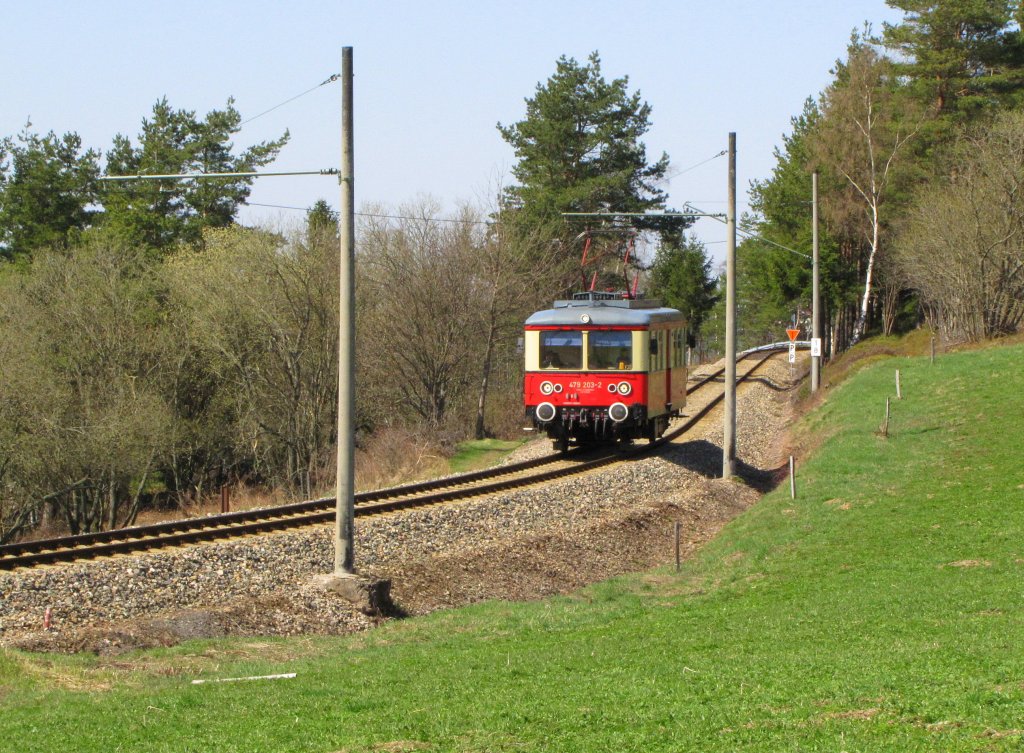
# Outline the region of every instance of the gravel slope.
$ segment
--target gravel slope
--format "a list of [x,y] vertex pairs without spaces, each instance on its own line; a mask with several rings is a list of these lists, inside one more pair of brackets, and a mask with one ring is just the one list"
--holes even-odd
[[[781,441],[789,415],[790,367],[777,359],[762,370],[760,378],[740,388],[737,403],[739,473],[747,484],[717,481],[721,468],[722,414],[717,408],[681,442],[654,456],[603,471],[493,498],[363,520],[357,524],[356,555],[361,573],[393,579],[392,595],[400,608],[412,615],[491,598],[526,599],[567,592],[614,575],[664,564],[674,560],[674,522],[682,523],[684,554],[689,554],[772,485],[783,467]],[[0,644],[39,650],[115,652],[136,647],[172,644],[188,638],[227,635],[335,634],[368,628],[376,622],[313,585],[313,577],[333,569],[330,526],[223,543],[34,571],[0,573]],[[551,445],[542,439],[524,448],[523,454],[543,452]],[[45,608],[51,608],[51,628],[42,630]],[[688,412],[701,406],[692,400]]]

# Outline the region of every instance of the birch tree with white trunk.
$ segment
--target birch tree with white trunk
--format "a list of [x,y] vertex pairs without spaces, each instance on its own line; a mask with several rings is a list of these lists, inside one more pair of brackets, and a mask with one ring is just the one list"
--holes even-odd
[[849,48],[847,62],[837,65],[835,82],[823,93],[821,105],[822,118],[812,143],[812,154],[817,166],[842,178],[846,190],[823,198],[822,209],[830,223],[860,241],[861,255],[848,261],[861,269],[863,286],[850,345],[856,343],[864,335],[875,282],[875,271],[879,255],[885,249],[889,211],[909,144],[918,133],[923,119],[910,100],[900,96],[891,61],[855,36]]

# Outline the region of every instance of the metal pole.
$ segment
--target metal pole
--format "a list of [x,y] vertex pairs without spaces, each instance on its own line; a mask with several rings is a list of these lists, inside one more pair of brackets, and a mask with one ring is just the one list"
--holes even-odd
[[730,479],[735,470],[736,448],[736,323],[735,315],[736,257],[736,132],[730,132],[728,139],[728,190],[726,276],[725,387],[724,401],[725,409],[725,419],[723,439],[723,478]]
[[[821,331],[820,326],[820,293],[819,260],[818,200],[818,172],[812,174],[812,251],[813,261],[812,284],[812,341],[816,338],[820,346]],[[819,389],[820,367],[820,355],[811,357],[811,392],[815,393]]]
[[321,175],[336,175],[340,172],[335,169],[324,169],[315,171],[261,172],[224,172],[202,173],[162,174],[145,174],[110,176],[100,176],[97,180],[114,182],[154,180],[202,180],[215,178],[266,177]]
[[355,399],[354,376],[355,312],[354,260],[355,238],[354,227],[352,47],[342,47],[342,101],[339,235],[340,241],[338,375],[336,518],[334,574],[354,574],[354,415]]

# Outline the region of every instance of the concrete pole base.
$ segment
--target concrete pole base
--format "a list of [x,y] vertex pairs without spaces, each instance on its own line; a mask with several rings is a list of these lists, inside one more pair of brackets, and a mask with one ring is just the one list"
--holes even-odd
[[361,612],[370,616],[392,615],[398,612],[390,597],[391,581],[386,579],[372,579],[353,574],[333,574],[315,575],[311,581],[315,587],[340,596]]

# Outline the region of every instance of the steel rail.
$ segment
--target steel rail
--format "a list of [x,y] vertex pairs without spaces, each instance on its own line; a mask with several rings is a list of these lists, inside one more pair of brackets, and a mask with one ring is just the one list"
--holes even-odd
[[[36,540],[0,546],[0,569],[8,556],[50,547],[75,548],[112,542],[127,537],[138,538],[151,535],[172,534],[215,525],[228,526],[242,525],[276,515],[308,514],[334,506],[335,497],[324,497],[279,506],[216,514],[203,517],[177,520],[126,528]],[[559,456],[551,455],[484,471],[478,471],[437,479],[360,493],[356,495],[356,505],[367,504],[386,499],[472,482],[489,477],[512,474],[561,460]]]
[[[285,505],[85,534],[25,542],[0,546],[0,571],[124,554],[309,526],[332,521],[335,515],[333,496]],[[655,442],[580,462],[566,463],[589,454],[577,449],[567,456],[553,454],[496,468],[356,494],[356,517],[376,515],[505,492],[595,470],[604,466],[649,454],[687,431],[723,400],[724,394],[715,397],[702,409]],[[508,477],[550,464],[564,464],[559,468],[539,473],[480,484],[475,482]],[[724,369],[719,369],[689,387],[686,394],[692,394],[722,376]],[[744,381],[775,353],[768,351],[739,381]],[[754,353],[745,353],[740,359],[751,357]]]

